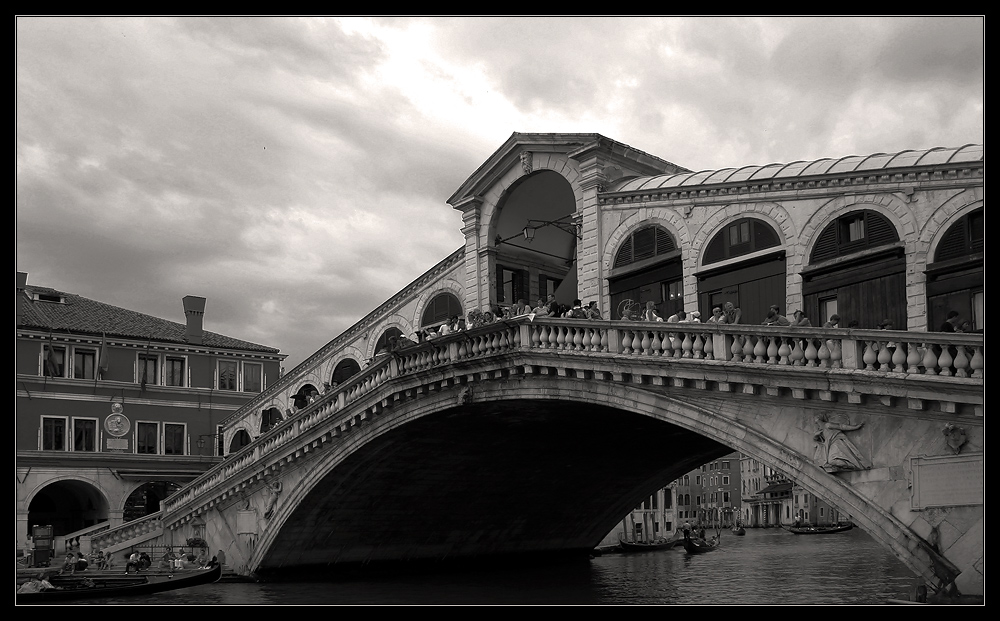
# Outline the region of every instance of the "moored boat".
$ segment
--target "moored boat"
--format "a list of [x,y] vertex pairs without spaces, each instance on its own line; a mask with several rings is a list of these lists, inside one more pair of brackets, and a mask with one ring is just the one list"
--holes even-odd
[[222,575],[222,565],[216,565],[207,569],[185,570],[167,574],[150,574],[100,575],[86,576],[82,574],[67,576],[54,576],[49,580],[55,588],[36,592],[16,593],[16,604],[45,604],[82,599],[142,595],[190,587],[217,582]]
[[852,523],[841,524],[826,526],[795,526],[783,527],[790,532],[794,534],[828,534],[848,531],[854,527]]
[[643,552],[667,549],[671,549],[681,544],[682,540],[678,538],[668,540],[664,539],[655,540],[651,542],[628,542],[619,535],[619,545],[622,551],[629,552]]

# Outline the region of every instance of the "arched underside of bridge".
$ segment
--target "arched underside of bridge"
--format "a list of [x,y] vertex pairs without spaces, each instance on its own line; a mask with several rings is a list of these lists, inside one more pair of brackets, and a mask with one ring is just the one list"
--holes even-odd
[[286,518],[257,569],[258,574],[281,566],[470,557],[579,550],[587,553],[647,494],[702,463],[731,452],[730,448],[681,427],[640,414],[592,403],[514,399],[456,406],[429,414],[371,438],[315,483],[293,513]]
[[[388,398],[392,404],[305,463],[283,473],[284,490],[245,567],[262,575],[278,568],[425,559],[452,559],[523,553],[589,550],[632,508],[662,486],[696,466],[735,450],[752,454],[793,475],[807,489],[826,498],[922,577],[937,583],[950,581],[959,570],[901,522],[851,484],[851,475],[830,474],[806,457],[812,443],[814,409],[858,406],[793,404],[763,395],[708,395],[703,391],[524,373],[510,377],[447,385],[398,400],[400,385],[375,391],[359,407],[370,408]],[[898,488],[897,496],[906,492],[906,480],[880,483]],[[414,386],[426,385],[427,379],[410,379]]]

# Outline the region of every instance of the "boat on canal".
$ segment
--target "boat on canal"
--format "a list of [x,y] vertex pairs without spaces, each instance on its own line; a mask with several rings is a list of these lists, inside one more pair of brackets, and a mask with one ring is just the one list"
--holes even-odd
[[222,565],[217,563],[214,567],[203,569],[183,570],[172,573],[154,574],[144,574],[140,573],[119,575],[98,574],[90,575],[79,574],[51,576],[48,581],[56,588],[35,592],[16,593],[16,604],[50,604],[82,599],[143,595],[168,591],[217,582],[222,574]]
[[830,534],[848,531],[853,528],[853,523],[849,523],[824,526],[782,526],[792,534],[803,535]]
[[706,540],[698,537],[691,537],[683,540],[683,547],[688,554],[702,554],[716,550],[721,546],[721,537],[717,536],[710,540]]
[[627,541],[619,534],[619,545],[622,551],[627,552],[646,552],[659,550],[670,549],[682,544],[683,540],[681,538],[667,539],[659,539],[649,542]]

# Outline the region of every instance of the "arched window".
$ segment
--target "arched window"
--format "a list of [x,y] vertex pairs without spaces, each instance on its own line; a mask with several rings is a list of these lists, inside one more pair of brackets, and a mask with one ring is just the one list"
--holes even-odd
[[245,430],[241,429],[236,432],[231,442],[228,453],[232,453],[237,451],[250,444],[252,440],[249,434]]
[[673,252],[677,247],[672,235],[663,227],[656,225],[652,225],[640,229],[632,233],[622,244],[617,253],[612,268],[618,268],[648,259]]
[[819,236],[811,256],[810,262],[815,263],[874,247],[893,243],[899,241],[899,237],[892,223],[880,213],[870,210],[859,210],[844,215],[827,225]]
[[389,353],[392,349],[396,342],[396,340],[403,336],[402,331],[394,327],[390,327],[380,336],[376,343],[374,351],[374,355],[377,356],[382,353]]
[[306,384],[300,388],[298,392],[293,397],[293,403],[296,409],[302,409],[309,405],[312,399],[319,395],[319,391],[311,384]]
[[276,408],[272,407],[263,411],[262,413],[260,429],[260,433],[265,433],[277,425],[283,420],[280,411]]
[[348,379],[361,370],[360,364],[352,358],[345,358],[336,365],[331,378],[331,385],[336,386]]
[[977,209],[961,218],[951,226],[942,238],[936,250],[934,259],[935,263],[963,258],[976,253],[984,252],[984,209]]
[[423,313],[421,321],[421,328],[442,323],[454,316],[462,317],[462,307],[460,302],[457,297],[450,293],[446,292],[437,295],[429,301]]
[[703,263],[705,265],[748,254],[753,252],[780,245],[780,238],[775,230],[765,222],[754,218],[742,218],[728,225],[713,237],[706,248]]

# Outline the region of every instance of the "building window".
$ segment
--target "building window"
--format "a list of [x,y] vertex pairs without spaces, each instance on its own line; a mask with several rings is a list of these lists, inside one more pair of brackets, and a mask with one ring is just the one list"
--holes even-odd
[[723,461],[722,464],[722,469],[725,470],[730,470],[730,462],[728,461]]
[[527,300],[528,294],[526,273],[522,270],[513,269],[502,266],[497,266],[497,302],[507,305],[516,303],[519,299],[523,299]]
[[76,379],[84,379],[91,380],[95,378],[96,362],[96,350],[78,348],[74,348],[73,365],[73,377]]
[[164,382],[166,386],[183,387],[186,385],[186,359],[182,357],[176,357],[166,356],[164,364]]
[[218,360],[218,390],[238,391],[238,362],[230,360]]
[[44,344],[42,354],[42,367],[44,376],[53,377],[65,377],[66,348],[49,344]]
[[821,518],[825,516],[825,510],[822,506],[819,510],[819,515]]
[[723,493],[723,501],[727,503],[730,502],[730,492],[726,491],[724,492]]
[[138,383],[144,386],[148,384],[158,385],[158,364],[159,360],[157,355],[142,354],[138,354],[137,363],[137,375]]
[[249,392],[258,393],[262,391],[263,383],[263,364],[244,362],[243,367],[244,374],[243,377],[243,392]]
[[136,453],[141,454],[158,454],[157,446],[158,432],[158,423],[140,422],[136,426]]
[[729,485],[730,483],[730,477],[728,476],[723,476],[722,479],[722,484],[725,485]]
[[185,455],[185,426],[182,424],[164,423],[164,455]]
[[673,252],[677,247],[671,234],[663,227],[655,225],[637,230],[626,239],[616,254],[612,268],[623,267],[627,265]]
[[745,218],[731,224],[715,235],[706,247],[703,263],[706,265],[780,245],[780,238],[773,228],[765,222],[754,218]]
[[81,451],[92,452],[96,451],[96,439],[97,419],[89,419],[73,418],[73,451]]
[[810,257],[810,263],[815,263],[861,250],[898,242],[899,237],[893,224],[883,215],[871,210],[862,210],[847,214],[826,226],[817,238]]
[[61,417],[42,417],[42,429],[41,450],[61,451],[66,450],[66,430],[67,422],[65,418]]
[[697,485],[701,485],[701,479],[700,475],[696,475],[695,480],[695,484]]
[[448,320],[452,317],[457,316],[461,317],[463,314],[461,304],[456,296],[448,292],[444,292],[437,295],[429,301],[423,313],[421,323],[421,328],[425,327],[438,325]]

